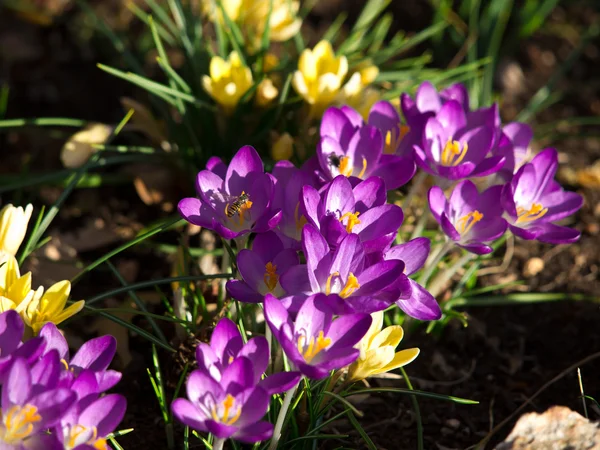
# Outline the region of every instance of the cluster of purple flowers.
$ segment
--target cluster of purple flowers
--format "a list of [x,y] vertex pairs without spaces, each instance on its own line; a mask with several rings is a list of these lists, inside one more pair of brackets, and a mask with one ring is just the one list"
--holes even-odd
[[[574,242],[580,233],[554,223],[581,208],[581,196],[564,191],[554,179],[558,163],[555,149],[545,149],[526,164],[527,150],[533,134],[527,125],[515,122],[502,127],[497,106],[471,111],[465,86],[455,85],[439,92],[429,83],[422,84],[413,98],[403,94],[400,103],[405,122],[390,102],[375,103],[366,122],[351,107],[329,108],[322,119],[316,155],[299,168],[287,161],[278,162],[270,173],[265,173],[262,160],[251,146],[241,148],[228,166],[215,157],[197,177],[198,198],[183,198],[178,207],[184,219],[238,242],[237,266],[241,278],[227,282],[227,292],[240,302],[263,303],[266,323],[289,361],[293,371],[262,377],[270,358],[268,342],[257,336],[244,345],[235,325],[224,318],[217,327],[210,345],[200,344],[197,355],[199,367],[187,380],[188,400],[177,399],[172,408],[179,420],[195,429],[251,443],[271,437],[271,425],[261,421],[268,407],[268,396],[294,387],[301,375],[316,380],[350,364],[359,356],[355,346],[369,329],[372,313],[396,305],[408,315],[421,320],[438,320],[442,313],[433,295],[409,277],[424,267],[430,251],[430,240],[421,236],[402,244],[394,244],[404,218],[401,207],[387,202],[387,192],[409,183],[418,167],[434,181],[428,195],[430,211],[449,241],[470,252],[481,255],[493,251],[489,244],[503,235],[508,227],[518,237],[552,243]],[[254,237],[250,249],[245,246],[250,234]]]
[[116,340],[111,336],[99,337],[84,343],[76,354],[70,359],[67,342],[53,323],[45,324],[38,336],[22,343],[24,325],[17,312],[11,310],[0,314],[0,382],[2,393],[1,398],[0,449],[45,449],[92,450],[109,449],[106,437],[113,432],[124,416],[126,405],[125,397],[117,394],[103,394],[120,380],[121,373],[107,369],[116,352]]

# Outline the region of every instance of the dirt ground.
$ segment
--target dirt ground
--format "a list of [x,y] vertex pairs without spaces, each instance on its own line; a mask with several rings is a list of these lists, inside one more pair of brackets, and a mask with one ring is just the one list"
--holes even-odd
[[[421,348],[420,357],[406,369],[416,388],[480,401],[479,405],[461,405],[429,399],[419,399],[426,449],[465,449],[477,443],[540,389],[563,372],[565,376],[553,382],[522,411],[543,411],[553,405],[565,405],[581,413],[582,409],[576,370],[565,370],[600,350],[600,336],[596,328],[600,319],[599,303],[569,301],[532,305],[475,307],[467,310],[469,325],[466,329],[454,321],[437,337],[426,335],[423,328],[405,337],[402,346]],[[131,87],[98,70],[94,63],[107,57],[108,48],[87,45],[76,39],[69,13],[50,28],[19,21],[4,11],[0,15],[0,82],[11,86],[7,118],[39,116],[64,116],[116,123],[123,114],[117,98],[135,94]],[[570,128],[560,124],[536,146],[556,146],[566,167],[560,174],[561,181],[584,196],[586,203],[570,224],[583,232],[580,242],[569,246],[554,246],[517,241],[513,254],[502,267],[502,254],[489,266],[501,268],[479,280],[481,286],[525,278],[521,291],[600,295],[599,267],[600,263],[600,167],[594,172],[591,168],[600,158],[600,135],[591,128]],[[50,229],[54,242],[28,262],[39,284],[73,277],[79,270],[74,261],[88,263],[131,237],[145,225],[168,214],[156,206],[145,206],[135,192],[130,171],[114,171],[117,181],[100,189],[80,189],[73,194]],[[502,94],[502,115],[508,122],[568,57],[586,27],[600,20],[600,14],[590,6],[558,7],[545,26],[498,63],[497,87]],[[126,450],[165,448],[163,423],[145,370],[151,363],[147,342],[138,336],[127,336],[114,327],[87,317],[73,325],[76,331],[70,338],[74,345],[98,332],[119,333],[124,356],[117,364],[128,363],[118,390],[128,396],[128,412],[122,427],[136,430],[118,441]],[[535,119],[539,123],[550,123],[571,117],[600,115],[600,41],[586,46],[575,66],[557,86],[565,96]],[[366,414],[361,422],[379,449],[415,449],[417,440],[415,416],[409,396],[381,394],[364,400],[356,406]],[[26,170],[38,173],[60,168],[58,153],[69,130],[27,130],[0,134],[1,176],[14,176]],[[115,257],[113,262],[128,283],[169,276],[170,259],[150,248],[139,246]],[[107,268],[101,267],[74,287],[73,298],[85,298],[119,285]],[[413,31],[427,24],[430,10],[413,1],[399,7],[397,25]],[[2,193],[2,200],[51,204],[61,192],[58,186],[46,185],[14,194]],[[600,399],[600,357],[580,366],[586,393]],[[344,421],[326,431],[351,435],[347,439],[325,443],[323,448],[364,448],[364,444]],[[336,1],[315,11],[310,21],[315,30],[337,13]],[[492,436],[488,449],[508,434],[518,414]],[[165,359],[167,378],[186,353],[182,350],[172,361]],[[160,311],[159,296],[150,293],[145,298]],[[600,419],[600,411],[588,403],[591,419]],[[175,236],[167,232],[159,239],[175,244]],[[175,198],[183,194],[178,185],[171,194]],[[107,306],[119,306],[121,298]],[[136,317],[134,323],[147,326]]]

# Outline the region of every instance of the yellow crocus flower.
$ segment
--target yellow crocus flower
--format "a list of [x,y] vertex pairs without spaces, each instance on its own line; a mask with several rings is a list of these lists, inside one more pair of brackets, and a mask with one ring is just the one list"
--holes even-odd
[[218,56],[214,56],[211,60],[209,70],[210,76],[204,75],[202,81],[203,87],[213,99],[223,107],[226,113],[231,113],[235,108],[242,97],[251,87],[253,83],[253,77],[250,68],[243,64],[237,52],[233,51],[229,56],[227,61]]
[[292,82],[295,89],[311,107],[310,113],[312,117],[322,114],[326,108],[332,104],[338,95],[348,71],[348,63],[345,56],[336,57],[330,42],[323,40],[312,49],[305,49],[300,56],[299,60],[298,69],[294,74]]
[[281,135],[274,134],[273,139],[273,143],[271,149],[271,155],[274,161],[289,160],[293,155],[293,146],[294,142],[293,139],[289,133],[286,132]]
[[0,254],[5,253],[9,255],[15,256],[25,236],[28,224],[32,214],[33,207],[30,203],[23,210],[23,207],[16,207],[11,204],[8,204],[0,210]]
[[266,78],[261,81],[257,87],[255,99],[255,103],[260,107],[265,107],[269,105],[277,96],[279,92],[276,86],[274,85],[272,79]]
[[31,288],[32,280],[30,271],[21,277],[17,261],[14,256],[5,254],[2,258],[0,262],[0,313],[9,310],[16,310],[20,313],[25,309],[34,296],[34,293]]
[[78,301],[66,307],[71,288],[70,281],[65,280],[54,284],[45,292],[40,288],[28,305],[22,317],[24,321],[33,331],[36,336],[44,324],[51,322],[57,325],[72,316],[78,313],[83,308],[84,304],[83,300]]
[[101,144],[105,144],[112,134],[114,127],[99,123],[91,123],[82,130],[72,135],[63,146],[60,157],[64,166],[68,168],[78,168],[85,164],[96,151],[95,145]]
[[396,352],[396,348],[403,337],[403,330],[401,326],[391,326],[381,329],[383,322],[383,311],[372,314],[373,321],[370,328],[358,345],[360,352],[360,356],[354,363],[349,366],[348,373],[348,382],[353,382],[361,380],[374,375],[384,373],[401,367],[411,362],[419,355],[419,348],[414,348],[403,350]]
[[[250,42],[256,47],[260,43],[267,23],[267,19],[269,19],[268,25],[270,29],[269,36],[271,41],[282,42],[291,38],[300,31],[301,23],[301,19],[297,16],[301,3],[297,0],[244,0],[242,7],[240,17],[242,29],[245,30]],[[269,10],[272,2],[272,10],[270,18],[269,16]]]

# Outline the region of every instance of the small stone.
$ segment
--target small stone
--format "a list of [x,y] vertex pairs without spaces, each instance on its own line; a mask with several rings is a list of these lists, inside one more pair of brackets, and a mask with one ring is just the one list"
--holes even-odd
[[529,259],[525,264],[524,268],[523,273],[526,278],[532,278],[538,274],[544,269],[545,265],[544,261],[540,257],[535,257]]
[[521,416],[510,434],[505,441],[497,446],[495,450],[600,450],[600,425],[589,421],[576,412],[562,406],[554,406],[542,414],[530,413]]
[[445,424],[449,427],[453,429],[457,429],[460,425],[460,421],[456,419],[448,419]]

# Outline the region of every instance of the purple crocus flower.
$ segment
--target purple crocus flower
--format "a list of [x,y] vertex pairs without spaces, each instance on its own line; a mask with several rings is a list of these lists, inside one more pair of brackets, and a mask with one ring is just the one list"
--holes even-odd
[[262,420],[268,408],[270,396],[266,390],[254,384],[255,373],[253,363],[247,357],[237,357],[223,372],[219,382],[206,372],[202,370],[196,370],[191,373],[186,384],[188,399],[180,398],[173,401],[171,408],[175,417],[184,424],[198,431],[211,433],[221,439],[231,438],[248,443],[252,443],[269,439],[273,432],[273,425],[268,422]]
[[263,232],[275,227],[281,219],[281,210],[272,210],[270,206],[273,194],[273,181],[271,175],[264,173],[263,163],[255,149],[250,146],[244,146],[236,153],[228,167],[224,179],[222,175],[222,167],[217,159],[211,160],[211,164],[207,170],[203,170],[198,174],[196,187],[199,198],[186,198],[180,201],[178,207],[181,216],[190,223],[213,230],[226,239],[232,239],[253,231],[258,232]]
[[[436,320],[440,318],[442,313],[440,308],[435,298],[422,286],[412,279],[409,279],[410,289],[404,291],[396,303],[400,309],[410,316],[420,320]],[[430,250],[430,240],[423,237],[419,237],[402,244],[396,245],[388,249],[384,254],[384,260],[400,260],[404,262],[405,266],[404,273],[408,276],[412,275],[422,268],[428,257]]]
[[199,342],[196,351],[196,357],[198,364],[198,369],[209,375],[217,382],[221,382],[224,373],[230,365],[234,363],[237,358],[244,357],[251,361],[253,366],[253,384],[261,387],[270,395],[286,391],[297,384],[300,378],[300,374],[296,372],[282,372],[273,374],[261,380],[261,378],[268,365],[270,357],[269,345],[266,339],[262,336],[253,337],[244,344],[238,327],[228,318],[222,318],[215,328],[211,336],[210,344]]
[[124,417],[127,402],[123,396],[116,394],[110,394],[100,398],[79,400],[63,417],[60,424],[55,427],[54,431],[66,450],[110,449],[106,440],[106,436],[113,432]]
[[382,261],[369,265],[359,238],[357,234],[348,234],[333,253],[328,244],[317,228],[308,223],[303,230],[303,247],[306,264],[292,267],[281,278],[282,286],[287,292],[306,295],[322,293],[328,296],[333,293],[331,303],[342,310],[335,312],[362,312],[369,313],[385,309],[398,299],[403,292],[410,291],[409,279],[403,274],[404,263],[398,260]]
[[[109,335],[92,339],[84,343],[72,358],[69,357],[69,350],[67,342],[61,333],[53,323],[47,323],[40,331],[40,335],[46,342],[46,351],[54,350],[58,352],[63,368],[61,372],[59,386],[73,388],[74,384],[79,377],[88,372],[88,376],[95,379],[96,392],[101,393],[113,387],[121,378],[121,373],[113,370],[107,370],[116,352],[116,339]],[[86,382],[82,388],[87,391],[90,387]]]
[[414,100],[409,94],[405,93],[401,95],[400,101],[403,114],[406,119],[409,126],[411,126],[417,121],[422,121],[423,117],[430,117],[438,113],[444,104],[451,100],[457,101],[465,113],[469,111],[469,97],[465,86],[459,83],[452,85],[438,93],[437,89],[430,82],[426,81],[419,86],[416,92]]
[[286,270],[295,265],[299,264],[298,255],[296,250],[284,248],[284,244],[275,232],[271,231],[258,234],[253,241],[252,250],[242,249],[237,256],[237,265],[243,280],[229,280],[226,285],[227,290],[232,297],[244,302],[258,303],[262,302],[265,294],[270,293],[278,297],[284,296],[284,292],[279,282],[279,278]]
[[330,245],[334,248],[350,233],[357,234],[367,253],[382,250],[392,242],[403,220],[403,213],[401,208],[396,205],[386,203],[386,191],[383,179],[376,177],[371,177],[359,183],[353,188],[349,180],[343,176],[337,176],[331,183],[320,192],[310,186],[303,186],[301,200],[302,210],[311,224],[318,228]]
[[505,156],[501,154],[489,155],[494,146],[498,135],[498,129],[488,122],[495,122],[494,115],[486,111],[478,112],[479,116],[474,116],[469,120],[461,104],[455,100],[450,100],[441,107],[434,117],[430,117],[426,122],[422,144],[414,146],[415,154],[415,161],[422,169],[431,174],[450,180],[456,180],[476,176],[485,176],[496,172],[501,169],[505,161]]
[[316,170],[308,168],[298,169],[290,161],[280,161],[275,164],[272,172],[276,182],[272,204],[274,209],[282,209],[282,218],[276,229],[282,240],[286,241],[286,247],[290,247],[299,250],[301,237],[302,228],[307,221],[301,208],[300,202],[303,186],[310,186],[316,187],[320,184],[316,175]]
[[580,237],[580,231],[558,225],[554,223],[572,214],[581,208],[584,199],[576,193],[564,191],[558,182],[554,180],[558,165],[558,157],[555,149],[550,148],[544,150],[534,157],[531,163],[526,164],[519,169],[512,180],[503,187],[501,197],[501,203],[511,230],[514,234],[524,239],[533,240],[554,244],[573,243]]
[[456,185],[448,202],[443,191],[438,185],[431,188],[428,195],[430,210],[446,235],[458,245],[466,250],[476,254],[486,254],[492,252],[492,248],[484,243],[491,242],[500,237],[506,231],[507,223],[502,217],[502,209],[500,201],[501,186],[493,186],[480,194],[472,181],[464,180]]
[[514,174],[525,162],[528,156],[530,143],[533,137],[533,131],[529,125],[517,122],[513,122],[505,125],[502,129],[501,135],[499,139],[498,145],[494,153],[503,155],[506,159],[503,167],[497,174],[500,178],[502,182],[507,182],[511,180]]
[[378,101],[372,108],[369,114],[368,120],[368,124],[377,128],[382,133],[384,144],[383,154],[393,154],[406,157],[412,160],[413,154],[413,146],[421,142],[422,130],[425,123],[425,119],[413,120],[412,127],[407,124],[403,124],[396,108],[389,101]]
[[62,416],[72,405],[76,398],[75,393],[66,388],[47,389],[34,383],[29,365],[24,358],[17,358],[11,366],[2,389],[1,409],[2,417],[0,424],[0,440],[2,449],[14,449],[23,450],[31,448],[48,449],[63,449],[54,436],[45,435],[44,431],[59,422]]
[[326,307],[328,300],[323,293],[308,297],[300,308],[294,322],[280,301],[270,295],[265,296],[264,310],[267,323],[292,365],[310,379],[320,379],[328,376],[331,370],[339,369],[348,365],[358,358],[359,352],[354,347],[366,333],[371,323],[371,317],[367,314],[351,314],[341,316],[334,320],[332,311]]
[[407,183],[413,176],[416,169],[412,160],[392,154],[384,154],[384,137],[379,129],[375,126],[364,123],[359,113],[349,107],[345,106],[341,108],[330,107],[323,115],[320,132],[321,138],[317,150],[317,155],[321,170],[326,180],[330,180],[341,174],[352,179],[366,179],[372,176],[377,176],[383,179],[387,190],[395,189]]
[[25,358],[28,365],[33,364],[40,356],[44,350],[45,345],[44,340],[40,337],[34,338],[22,344],[22,339],[24,331],[24,325],[22,319],[16,311],[12,310],[8,310],[0,314],[0,385],[2,383],[13,362],[17,358]]

